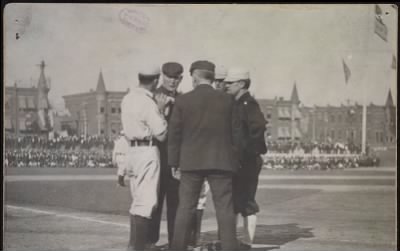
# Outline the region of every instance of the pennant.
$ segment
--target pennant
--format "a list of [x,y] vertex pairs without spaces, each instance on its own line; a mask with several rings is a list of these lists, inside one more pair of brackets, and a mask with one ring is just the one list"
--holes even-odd
[[350,69],[345,62],[343,58],[342,61],[344,71],[345,81],[347,85],[349,78],[350,80],[351,73]]
[[376,4],[375,7],[375,14],[379,16],[382,15],[382,10],[379,6],[379,5]]
[[396,57],[394,54],[392,57],[392,61],[391,68],[395,70],[397,69],[397,62]]
[[382,15],[382,11],[380,7],[377,5],[375,5],[375,21],[374,32],[382,39],[387,42],[387,39],[388,31],[387,27],[383,22],[381,15]]

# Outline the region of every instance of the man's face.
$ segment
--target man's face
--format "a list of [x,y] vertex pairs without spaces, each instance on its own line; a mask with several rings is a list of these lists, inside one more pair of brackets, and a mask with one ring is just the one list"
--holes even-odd
[[174,92],[176,91],[182,79],[182,76],[180,76],[176,78],[172,78],[165,75],[163,75],[163,81],[162,85],[169,91]]
[[237,81],[233,82],[226,82],[225,87],[226,85],[226,92],[231,95],[236,96],[243,87],[243,85],[242,81]]
[[218,79],[217,81],[217,78],[214,82],[215,86],[215,89],[217,90],[224,91],[225,93],[226,89],[226,83],[222,80]]

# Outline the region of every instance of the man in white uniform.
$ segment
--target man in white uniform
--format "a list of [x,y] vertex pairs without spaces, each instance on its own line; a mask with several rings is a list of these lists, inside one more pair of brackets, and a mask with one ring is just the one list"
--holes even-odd
[[112,162],[117,168],[118,184],[121,186],[125,186],[124,180],[124,176],[127,175],[126,171],[126,162],[125,157],[126,159],[126,154],[129,148],[129,143],[126,138],[123,131],[121,131],[119,136],[114,142],[114,146],[112,154]]
[[126,167],[130,181],[131,192],[133,200],[129,211],[131,216],[130,225],[131,225],[130,238],[128,250],[145,250],[148,243],[148,233],[151,216],[153,211],[157,204],[157,196],[159,187],[160,167],[160,160],[159,151],[155,141],[165,141],[167,130],[167,123],[162,113],[167,102],[166,96],[161,94],[154,97],[153,93],[158,83],[160,72],[160,67],[149,67],[140,71],[138,75],[139,82],[139,86],[132,88],[130,92],[123,98],[121,105],[121,117],[123,129],[129,145],[126,155]]

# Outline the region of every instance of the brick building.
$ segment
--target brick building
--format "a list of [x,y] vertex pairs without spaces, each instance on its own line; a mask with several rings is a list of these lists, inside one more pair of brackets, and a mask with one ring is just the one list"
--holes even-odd
[[[268,99],[259,99],[260,106],[266,118],[269,122],[267,126],[267,137],[273,141],[278,141],[299,140],[325,142],[327,141],[345,143],[352,142],[358,145],[361,144],[362,116],[362,105],[356,104],[352,105],[330,106],[318,106],[310,107],[302,106],[299,97],[296,84],[294,84],[291,97],[288,101],[282,98]],[[389,89],[385,104],[379,105],[370,103],[367,107],[367,142],[370,146],[391,145],[396,143],[396,108],[393,102],[391,91]]]
[[5,86],[4,103],[4,129],[7,134],[17,135],[47,135],[49,131],[51,131],[54,123],[52,114],[52,110],[49,102],[48,95],[50,88],[48,81],[45,76],[45,63],[43,60],[40,65],[40,75],[37,86],[33,86],[28,87],[18,86],[17,82],[15,82],[14,86]]
[[106,88],[102,72],[100,72],[95,92],[92,88],[89,92],[62,96],[65,102],[65,106],[69,112],[70,116],[64,118],[61,122],[61,129],[71,131],[79,135],[87,136],[94,135],[101,135],[110,138],[115,137],[122,130],[121,119],[121,102],[127,91],[123,92],[117,91],[107,91]]

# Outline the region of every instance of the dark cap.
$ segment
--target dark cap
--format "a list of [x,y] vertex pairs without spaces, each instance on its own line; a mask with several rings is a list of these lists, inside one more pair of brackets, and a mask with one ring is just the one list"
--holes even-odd
[[197,61],[193,62],[190,68],[190,74],[192,74],[194,70],[202,70],[209,71],[213,73],[215,73],[215,64],[211,63],[213,62],[205,61]]
[[162,70],[163,74],[171,78],[176,78],[180,76],[183,72],[183,67],[181,64],[174,62],[168,62],[164,64],[163,63]]

